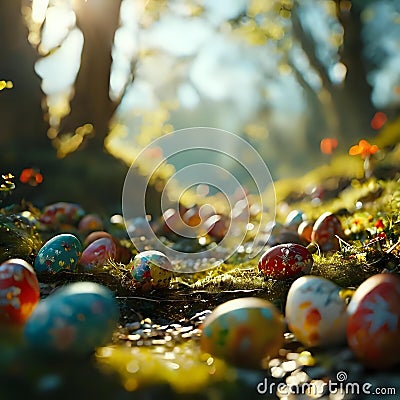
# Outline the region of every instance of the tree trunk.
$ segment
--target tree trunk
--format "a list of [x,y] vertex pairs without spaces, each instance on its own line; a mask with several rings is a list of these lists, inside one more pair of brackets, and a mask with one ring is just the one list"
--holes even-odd
[[343,83],[337,85],[333,84],[325,67],[316,55],[314,41],[310,34],[306,32],[297,13],[298,4],[292,11],[292,20],[293,32],[307,56],[312,66],[321,78],[323,88],[329,95],[323,97],[327,100],[323,105],[331,121],[327,125],[330,130],[327,134],[338,137],[340,147],[345,150],[359,138],[371,136],[372,132],[370,124],[374,111],[371,99],[371,88],[368,83],[365,65],[362,54],[362,48],[360,11],[352,7],[350,11],[345,11],[338,6],[338,18],[344,29],[344,41],[339,53],[342,62],[347,68],[347,74]]
[[[121,194],[127,168],[124,164],[104,151],[104,139],[108,132],[108,123],[115,107],[108,96],[112,38],[118,22],[119,2],[114,1],[106,2],[118,6],[118,10],[113,16],[106,10],[106,21],[104,32],[110,39],[106,41],[99,24],[91,26],[89,20],[80,20],[83,33],[87,35],[82,58],[82,68],[78,77],[75,97],[72,103],[73,110],[68,123],[75,128],[85,123],[92,123],[96,131],[95,139],[86,147],[63,159],[57,159],[56,152],[46,134],[48,127],[44,120],[41,105],[43,94],[40,88],[40,79],[34,72],[34,65],[38,56],[27,41],[27,31],[21,15],[21,3],[17,1],[4,1],[0,15],[0,37],[2,45],[0,71],[0,79],[13,81],[14,89],[0,91],[0,146],[2,153],[0,159],[0,173],[11,172],[16,175],[15,181],[18,186],[11,201],[18,202],[24,197],[39,207],[57,201],[68,201],[80,203],[87,211],[95,211],[108,214],[121,211]],[[31,187],[17,182],[22,168],[39,167],[45,181],[37,187]],[[81,10],[87,13],[86,17],[94,16],[93,10]]]

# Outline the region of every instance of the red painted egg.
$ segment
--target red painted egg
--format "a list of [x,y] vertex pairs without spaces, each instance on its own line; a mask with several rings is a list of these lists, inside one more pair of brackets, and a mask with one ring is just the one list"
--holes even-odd
[[400,337],[400,278],[393,274],[386,273],[372,276],[362,283],[355,292],[351,300],[347,309],[348,316],[347,329],[347,337],[348,345],[359,359],[366,365],[372,368],[379,369],[388,368],[400,363],[400,351],[399,347]]
[[89,245],[83,252],[79,262],[86,270],[90,270],[96,267],[105,265],[109,259],[115,259],[116,255],[116,246],[113,240],[106,237],[95,240]]
[[261,257],[258,264],[258,269],[265,275],[275,279],[295,278],[303,274],[307,274],[310,272],[313,262],[312,254],[303,246],[298,244],[290,243],[288,244],[281,244],[268,249]]
[[35,272],[32,266],[22,259],[11,259],[0,264],[0,323],[13,324],[23,324],[28,318],[39,301],[40,295],[40,290],[38,280]]
[[219,215],[214,215],[208,218],[205,222],[204,227],[207,232],[211,237],[217,241],[221,241],[226,235],[229,229],[230,221],[226,216],[217,214]]
[[66,226],[68,227],[72,226],[76,226],[79,220],[83,217],[85,213],[81,206],[77,204],[63,202],[59,202],[54,204],[46,206],[43,211],[42,215],[40,216],[39,221],[46,226],[50,228],[55,229]]
[[311,236],[312,241],[316,242],[320,246],[321,251],[325,252],[332,251],[336,251],[340,249],[339,241],[336,236],[342,237],[344,236],[342,227],[340,222],[336,215],[329,212],[326,212],[321,215],[314,224],[313,229]]

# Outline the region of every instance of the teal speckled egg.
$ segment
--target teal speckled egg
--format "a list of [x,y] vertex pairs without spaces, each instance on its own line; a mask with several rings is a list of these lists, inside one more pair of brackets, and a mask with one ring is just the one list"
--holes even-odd
[[81,243],[77,237],[71,234],[61,234],[54,237],[44,244],[38,253],[34,263],[34,267],[37,273],[41,273],[46,271],[55,273],[64,270],[68,270],[75,271],[77,263],[82,252],[82,247]]
[[39,303],[27,321],[24,330],[24,336],[26,340],[33,348],[53,352],[64,353],[68,352],[77,355],[86,355],[91,353],[95,348],[106,344],[111,341],[113,332],[117,325],[119,318],[119,307],[112,292],[104,286],[91,282],[80,282],[67,285],[53,293]]

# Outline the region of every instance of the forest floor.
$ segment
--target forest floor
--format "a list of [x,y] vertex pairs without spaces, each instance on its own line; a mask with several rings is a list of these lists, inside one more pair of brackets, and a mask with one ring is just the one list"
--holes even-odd
[[[285,334],[285,342],[277,357],[272,359],[265,370],[252,370],[235,367],[201,352],[199,342],[202,321],[218,305],[233,298],[254,296],[271,300],[283,313],[287,293],[292,281],[266,278],[258,273],[258,260],[244,247],[244,251],[236,253],[218,267],[193,274],[175,274],[168,288],[149,291],[141,290],[132,285],[127,264],[111,262],[103,268],[92,273],[76,272],[63,272],[40,275],[41,297],[45,297],[59,286],[69,282],[89,280],[104,284],[114,292],[121,309],[120,324],[109,344],[99,348],[88,357],[45,355],[26,346],[21,338],[20,329],[10,332],[4,328],[1,338],[0,371],[0,399],[38,398],[45,399],[95,398],[100,399],[176,399],[239,399],[282,398],[361,399],[380,398],[375,388],[386,394],[384,398],[398,398],[400,391],[400,369],[383,370],[362,366],[346,345],[329,348],[305,348],[288,330]],[[322,276],[345,288],[355,288],[370,276],[386,270],[399,275],[400,237],[400,172],[397,162],[400,150],[397,145],[368,179],[342,166],[340,162],[314,171],[294,185],[290,181],[276,182],[277,204],[277,221],[283,228],[274,231],[270,243],[281,243],[288,240],[283,221],[290,210],[301,210],[313,221],[325,211],[336,213],[346,234],[340,250],[330,254],[314,254],[311,274]],[[40,212],[28,204],[5,206],[1,212],[1,246],[4,259],[15,257],[28,258],[34,256],[43,241],[58,232],[32,233],[29,227],[14,227],[19,233],[9,237],[10,227],[8,218],[23,211]],[[114,227],[108,229],[133,255],[137,253],[121,229]],[[341,383],[370,384],[371,393],[346,391]],[[307,382],[323,389],[317,393],[296,393],[295,386]],[[291,393],[278,393],[276,389],[280,382],[293,389]],[[381,232],[385,233],[384,240],[368,245]],[[329,392],[327,382],[333,382],[333,389],[344,389]],[[268,381],[268,391],[261,384]]]

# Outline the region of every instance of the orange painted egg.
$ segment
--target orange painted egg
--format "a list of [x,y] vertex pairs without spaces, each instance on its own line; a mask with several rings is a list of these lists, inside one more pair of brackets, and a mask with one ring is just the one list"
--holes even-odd
[[336,236],[343,237],[344,235],[342,227],[340,222],[337,216],[329,212],[326,212],[321,215],[314,224],[313,229],[311,236],[312,241],[316,242],[320,246],[321,251],[325,252],[332,251],[336,251],[340,249],[339,241]]
[[312,221],[303,221],[298,227],[297,233],[304,241],[308,243],[312,241],[311,236],[312,236],[313,226],[314,225]]
[[11,259],[0,264],[0,323],[18,325],[24,323],[30,315],[38,303],[40,295],[39,283],[34,270],[32,266],[22,259]]
[[367,366],[378,369],[390,367],[400,363],[400,351],[399,347],[400,339],[400,278],[393,274],[386,273],[372,276],[362,283],[355,292],[349,304],[347,311],[348,315],[347,334],[348,345],[359,359]]
[[308,249],[301,245],[292,243],[282,244],[272,247],[265,252],[261,257],[258,264],[258,269],[265,275],[272,278],[277,279],[295,278],[303,274],[309,273],[313,263],[313,259],[311,254]]
[[113,237],[108,232],[99,230],[101,231],[96,231],[92,232],[89,234],[87,236],[84,240],[84,246],[86,246],[86,247],[96,240],[102,238],[106,238],[113,239]]
[[219,305],[204,321],[200,343],[202,351],[223,359],[237,366],[253,368],[258,368],[267,365],[268,360],[276,355],[283,344],[284,330],[283,316],[279,313],[273,304],[266,300],[257,298],[238,298]]
[[315,276],[303,276],[295,281],[290,288],[287,296],[286,309],[285,313],[289,329],[293,332],[297,339],[305,345],[310,347],[317,346],[325,346],[345,343],[346,339],[346,305],[345,300],[341,298],[340,293],[341,288],[327,279]]

